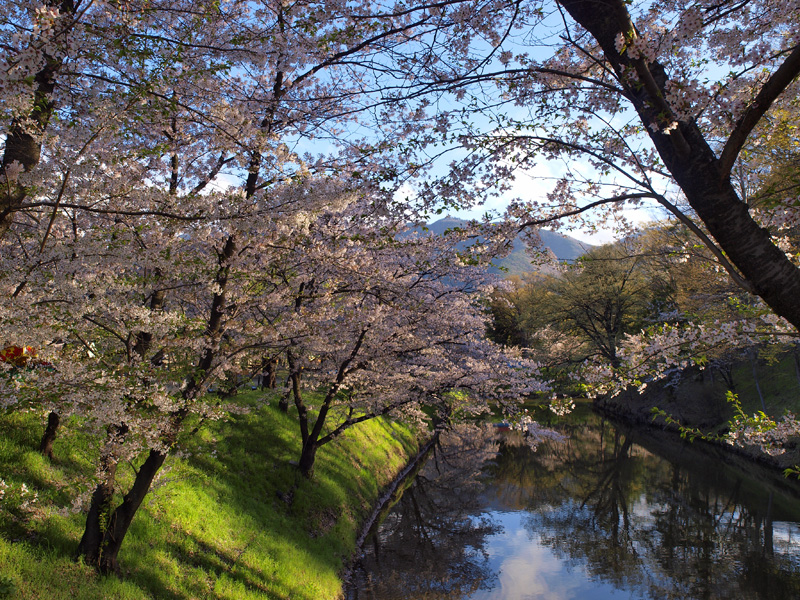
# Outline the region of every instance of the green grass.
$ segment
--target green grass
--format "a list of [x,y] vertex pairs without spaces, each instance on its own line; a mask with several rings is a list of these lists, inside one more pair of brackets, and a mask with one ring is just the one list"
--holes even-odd
[[[52,464],[35,452],[43,426],[42,416],[31,413],[0,415],[0,475],[7,487],[0,503],[0,598],[70,600],[109,598],[173,600],[195,598],[243,600],[268,598],[302,600],[331,599],[342,593],[338,573],[352,554],[359,524],[367,516],[380,490],[403,465],[416,444],[408,429],[388,421],[364,422],[318,452],[314,480],[304,480],[290,462],[298,459],[300,444],[295,418],[257,400],[256,392],[239,395],[236,401],[251,404],[251,412],[205,426],[186,443],[186,456],[168,458],[164,471],[137,515],[119,556],[123,577],[102,577],[72,559],[84,525],[84,515],[68,513],[73,496],[89,490],[86,481],[99,445],[71,421],[59,432]],[[126,465],[119,479],[129,483],[132,473]],[[23,494],[22,483],[31,491]]]
[[[796,376],[793,355],[785,354],[768,364],[761,360],[756,368],[759,383],[764,399],[767,414],[776,418],[782,416],[787,410],[796,414],[800,413],[800,385]],[[762,410],[761,402],[759,398],[750,362],[743,362],[734,370],[733,377],[736,392],[746,412],[751,413]]]

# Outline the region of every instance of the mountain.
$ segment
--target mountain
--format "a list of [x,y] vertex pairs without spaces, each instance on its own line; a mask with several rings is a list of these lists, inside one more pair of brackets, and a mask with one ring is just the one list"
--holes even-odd
[[[571,237],[551,231],[542,229],[539,233],[543,246],[551,251],[559,261],[571,262],[592,249],[593,245],[581,242]],[[508,275],[521,275],[538,270],[531,264],[531,260],[526,251],[527,246],[520,235],[513,242],[513,249],[505,258],[494,261],[497,268],[492,270],[500,271]],[[436,234],[442,234],[448,229],[466,226],[468,221],[448,216],[427,225],[428,230]]]

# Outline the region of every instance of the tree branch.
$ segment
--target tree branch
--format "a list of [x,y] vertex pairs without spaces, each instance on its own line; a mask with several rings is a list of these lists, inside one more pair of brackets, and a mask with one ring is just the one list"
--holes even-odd
[[656,194],[655,199],[671,213],[693,233],[702,241],[704,245],[708,248],[731,277],[736,284],[749,293],[756,295],[757,293],[753,285],[740,274],[736,268],[727,258],[724,254],[710,238],[684,213],[673,204],[662,196]]
[[658,200],[658,195],[650,192],[642,193],[625,194],[604,199],[599,200],[574,210],[565,212],[549,217],[543,219],[528,221],[519,226],[519,232],[526,228],[542,225],[568,217],[583,213],[593,208],[606,204],[620,202],[628,200],[650,198]]
[[319,447],[332,441],[340,435],[346,430],[359,423],[385,415],[396,409],[408,404],[415,400],[405,400],[390,404],[377,411],[365,414],[354,418],[350,415],[346,420],[339,424],[336,428],[326,435],[317,440],[317,446]]
[[763,86],[754,100],[737,122],[723,149],[719,159],[720,176],[725,178],[729,176],[734,163],[749,135],[773,103],[792,81],[800,75],[800,45],[797,45],[779,68],[774,72]]

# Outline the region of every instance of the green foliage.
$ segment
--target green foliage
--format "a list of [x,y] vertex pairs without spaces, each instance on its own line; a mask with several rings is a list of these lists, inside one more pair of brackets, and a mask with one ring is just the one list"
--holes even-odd
[[[52,464],[35,451],[43,423],[33,413],[0,415],[0,472],[8,485],[18,490],[23,483],[39,497],[24,510],[10,510],[0,501],[0,574],[15,586],[14,599],[89,600],[99,598],[179,600],[184,598],[239,599],[286,598],[309,600],[334,598],[340,591],[339,572],[353,551],[357,528],[369,512],[382,487],[396,474],[416,445],[412,434],[400,425],[383,419],[360,424],[324,448],[318,457],[314,481],[306,481],[291,463],[299,455],[300,443],[296,422],[253,392],[237,395],[235,401],[250,412],[204,425],[188,443],[185,455],[170,457],[137,516],[120,554],[123,578],[97,576],[90,567],[72,561],[86,517],[69,511],[73,496],[90,491],[91,462],[98,445],[73,419],[59,432]],[[131,465],[120,465],[120,485],[128,486],[138,461]]]
[[788,478],[791,477],[795,477],[800,480],[800,466],[795,466],[787,468],[783,471],[784,476]]
[[13,596],[16,591],[16,586],[10,578],[0,575],[0,598],[9,598]]
[[688,440],[691,444],[697,439],[701,439],[705,441],[719,442],[725,438],[718,434],[703,431],[698,428],[685,426],[665,411],[657,407],[653,407],[651,411],[653,422],[660,417],[665,424],[673,427],[678,431],[681,438]]
[[[739,430],[746,428],[756,432],[766,432],[776,428],[776,421],[762,411],[758,411],[751,415],[746,414],[736,393],[726,391],[726,401],[734,408],[734,416],[729,420],[728,425],[730,429]],[[666,412],[658,407],[652,407],[651,412],[653,421],[661,417],[665,424],[675,427],[682,438],[693,442],[697,439],[714,442],[723,442],[727,437],[714,432],[704,431],[695,427],[688,427],[682,424]]]
[[496,295],[491,305],[493,319],[489,330],[490,336],[498,342],[516,345],[524,345],[533,349],[537,358],[547,365],[562,365],[578,363],[591,356],[600,356],[613,363],[617,361],[617,348],[625,334],[637,331],[646,325],[651,309],[654,292],[650,281],[647,277],[640,258],[634,249],[620,243],[596,248],[584,255],[557,275],[531,277],[525,281],[517,281],[515,290]]
[[745,412],[737,395],[729,390],[726,394],[726,400],[733,406],[735,413],[730,422],[732,429],[742,429],[747,428],[759,433],[763,433],[773,430],[777,425],[774,419],[769,416],[762,410],[757,411],[749,416]]

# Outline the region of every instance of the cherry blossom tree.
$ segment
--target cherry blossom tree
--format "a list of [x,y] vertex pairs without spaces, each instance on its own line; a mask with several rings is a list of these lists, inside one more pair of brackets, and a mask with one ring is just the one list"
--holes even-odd
[[[684,326],[670,322],[625,344],[622,362],[640,375],[627,378],[609,367],[598,379],[615,387],[652,380],[689,362],[705,348],[757,343],[793,335],[800,324],[797,297],[800,275],[788,235],[798,219],[795,185],[775,185],[767,202],[751,202],[753,179],[743,175],[753,166],[754,148],[771,131],[785,130],[786,114],[796,114],[800,52],[796,23],[800,17],[797,4],[766,0],[734,2],[686,1],[563,0],[519,3],[506,7],[501,36],[468,39],[468,27],[452,34],[453,46],[437,63],[419,65],[414,74],[415,81],[426,80],[431,88],[452,93],[457,109],[438,111],[431,121],[443,144],[460,149],[448,175],[419,184],[420,193],[458,198],[514,193],[514,178],[521,180],[547,160],[563,163],[550,170],[556,182],[544,201],[521,197],[506,213],[523,228],[561,224],[566,220],[590,226],[597,213],[624,222],[623,208],[653,200],[691,231],[738,286],[762,299],[768,309],[758,310],[741,322],[716,322]],[[483,18],[478,13],[469,21],[477,26]]]
[[[9,46],[3,91],[16,100],[5,113],[3,231],[4,335],[13,343],[24,340],[53,362],[54,372],[32,371],[2,380],[4,407],[44,406],[58,414],[74,414],[105,435],[80,555],[103,571],[117,570],[117,555],[130,523],[166,458],[177,445],[187,419],[218,414],[203,398],[211,382],[237,370],[248,349],[274,346],[274,326],[263,331],[241,317],[254,315],[246,285],[273,293],[272,303],[282,299],[275,286],[257,282],[253,274],[276,267],[279,256],[263,244],[293,244],[294,217],[301,220],[310,198],[336,203],[336,198],[288,184],[310,170],[336,172],[346,165],[364,181],[370,178],[370,146],[347,147],[346,124],[374,102],[366,102],[356,63],[396,42],[413,24],[405,16],[367,3],[361,8],[330,3],[170,3],[74,4],[41,7],[29,2],[15,3],[2,29]],[[117,464],[142,454],[144,460],[120,503],[114,505]],[[338,138],[340,149],[299,158],[290,148],[302,138]],[[388,27],[375,29],[381,18]]]
[[[463,149],[449,175],[420,186],[421,194],[485,194],[511,191],[512,181],[545,160],[565,161],[545,202],[522,198],[507,213],[523,227],[533,227],[568,217],[581,219],[592,209],[606,208],[619,214],[623,205],[655,201],[690,228],[713,251],[732,279],[796,326],[800,326],[800,313],[795,299],[800,289],[800,271],[765,227],[766,219],[779,217],[788,224],[794,221],[796,196],[790,191],[769,208],[756,212],[744,202],[735,185],[735,174],[744,148],[757,126],[778,112],[794,106],[800,70],[796,4],[770,0],[734,2],[666,0],[644,3],[615,0],[565,0],[557,2],[514,3],[506,7],[503,29],[497,28],[498,16],[491,26],[508,34],[464,41],[465,31],[457,28],[450,34],[455,46],[437,62],[414,71],[415,80],[424,79],[464,101],[457,110],[437,113],[435,124],[443,133],[442,141]],[[484,17],[478,12],[468,20],[477,25]]]
[[[302,474],[311,477],[317,450],[357,423],[383,415],[400,416],[413,422],[428,422],[425,409],[434,411],[433,426],[438,427],[489,411],[488,402],[494,401],[514,415],[518,397],[547,389],[534,362],[522,359],[518,350],[503,349],[485,339],[485,318],[481,302],[492,289],[493,280],[485,268],[487,248],[459,249],[461,244],[478,233],[467,228],[445,236],[423,235],[409,230],[403,219],[383,214],[377,221],[356,204],[337,214],[328,206],[302,231],[296,231],[290,251],[294,257],[281,260],[278,264],[291,265],[291,273],[280,272],[292,293],[279,339],[284,340],[293,402],[296,406],[303,445],[298,463]],[[277,324],[282,318],[261,310],[264,320]],[[311,407],[310,391],[317,392],[318,406]]]
[[[656,151],[693,210],[735,266],[731,276],[743,279],[750,291],[757,293],[778,314],[800,327],[800,317],[794,297],[800,289],[800,273],[791,259],[785,256],[741,200],[731,181],[731,173],[742,149],[753,129],[776,102],[795,97],[796,79],[800,71],[800,44],[792,23],[796,22],[798,6],[776,2],[748,2],[736,7],[730,3],[681,3],[652,6],[632,16],[623,2],[594,3],[565,1],[561,4],[574,20],[593,36],[644,126]],[[714,64],[734,67],[733,71],[709,88],[696,83],[701,70],[694,67],[692,59],[710,51]],[[673,13],[679,27],[669,31],[662,19],[667,10]],[[791,210],[792,199],[787,197],[786,209]]]
[[71,34],[81,2],[66,1],[43,4],[11,2],[0,26],[3,37],[4,53],[0,70],[0,87],[3,107],[0,118],[7,123],[0,176],[2,187],[0,194],[0,234],[4,233],[11,224],[13,212],[21,206],[29,191],[19,176],[34,170],[40,161],[43,137],[53,114],[55,80],[62,70],[71,40]]
[[[387,260],[395,250],[397,223],[414,216],[391,200],[391,180],[401,171],[421,168],[400,160],[403,149],[393,142],[417,128],[406,105],[390,94],[382,98],[380,77],[366,78],[367,67],[379,74],[378,56],[392,57],[393,49],[449,19],[427,8],[412,11],[378,4],[168,2],[49,6],[17,3],[2,32],[16,44],[7,64],[10,81],[25,92],[8,112],[3,164],[7,195],[3,207],[2,329],[10,342],[34,346],[54,370],[34,370],[1,379],[4,408],[44,408],[58,415],[75,415],[103,439],[79,555],[103,572],[118,570],[117,556],[131,522],[169,454],[179,448],[188,423],[218,416],[223,409],[206,393],[212,382],[242,373],[249,359],[282,352],[303,362],[324,351],[341,372],[360,319],[378,319],[387,306],[374,306],[367,277],[383,277],[386,295],[394,289],[397,306],[414,301],[414,293],[401,294],[428,260],[439,261],[435,280],[447,264],[457,272],[456,255],[417,250],[418,264],[396,259],[393,272],[368,272],[348,284],[348,253]],[[481,359],[500,373],[514,368],[473,338],[478,320],[471,319],[427,343],[418,320],[418,345],[404,350],[424,354],[425,343],[466,347],[460,381],[425,385],[431,393],[481,382]],[[334,216],[341,224],[363,223],[346,246],[344,237],[311,235]],[[340,401],[344,388],[366,390],[348,372],[339,381],[320,374],[319,385],[328,385],[330,401]],[[317,294],[309,322],[331,336],[304,339],[302,290]],[[138,463],[130,488],[120,491],[116,468],[127,459]],[[455,308],[470,308],[465,290],[440,291]],[[372,367],[353,369],[376,374],[386,368],[370,337]],[[373,119],[384,127],[363,141],[357,129]],[[425,361],[401,363],[396,368],[416,369],[423,383]],[[432,284],[420,280],[413,289],[432,293]],[[390,322],[373,330],[390,338]],[[298,155],[314,139],[319,150]],[[342,262],[336,278],[327,270]]]
[[[248,358],[284,353],[290,365],[305,446],[300,465],[310,474],[316,449],[361,418],[401,409],[410,414],[452,389],[514,397],[534,384],[518,377],[524,364],[478,338],[480,318],[472,295],[485,289],[472,264],[481,261],[444,243],[400,236],[400,223],[419,214],[396,203],[391,192],[404,180],[431,165],[440,144],[461,143],[468,153],[449,178],[421,187],[420,202],[468,203],[534,160],[533,156],[587,157],[599,175],[620,174],[606,186],[591,178],[565,177],[550,196],[557,210],[522,202],[510,209],[519,227],[585,210],[574,199],[584,193],[592,206],[654,198],[699,233],[738,283],[759,294],[776,313],[799,325],[797,270],[738,198],[730,177],[742,146],[757,123],[794,90],[798,64],[795,5],[755,0],[732,12],[730,3],[658,2],[630,11],[623,0],[563,1],[548,13],[537,1],[463,0],[407,6],[403,3],[151,0],[111,3],[70,0],[46,4],[15,0],[0,21],[3,44],[2,89],[3,151],[0,199],[2,261],[0,321],[9,344],[33,346],[55,371],[33,370],[1,379],[3,406],[36,406],[79,415],[104,436],[81,554],[103,571],[114,570],[125,532],[168,455],[178,446],[188,420],[219,414],[204,395],[212,381],[237,373]],[[550,60],[526,54],[515,29],[554,24],[564,33],[563,45]],[[133,455],[143,458],[132,485],[115,507],[116,464]],[[299,382],[323,390],[323,403],[312,425]],[[679,209],[667,181],[673,181],[710,235]],[[718,87],[697,87],[705,54]],[[493,110],[502,103],[531,110],[529,116]],[[790,223],[793,206],[787,201],[770,212],[784,211]],[[477,108],[485,115],[480,121],[463,117]],[[331,426],[327,417],[335,408],[343,418]],[[681,23],[663,28],[662,19]]]

